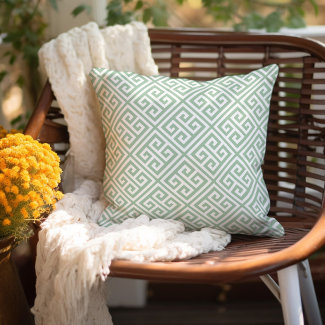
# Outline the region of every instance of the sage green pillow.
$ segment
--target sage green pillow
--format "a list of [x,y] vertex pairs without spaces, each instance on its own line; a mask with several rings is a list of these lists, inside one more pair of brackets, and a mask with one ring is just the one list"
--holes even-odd
[[268,193],[263,178],[261,167],[265,151],[270,99],[278,71],[277,65],[270,65],[245,75],[227,76],[209,81],[201,82],[185,79],[175,79],[162,76],[145,76],[130,72],[120,72],[108,70],[104,68],[95,68],[89,74],[101,107],[103,128],[106,140],[106,165],[103,186],[108,205],[97,223],[103,226],[108,226],[114,223],[119,223],[128,218],[146,214],[153,218],[164,218],[182,221],[189,231],[206,227],[218,228],[230,233],[236,233],[276,237],[284,235],[283,227],[273,218],[267,216],[270,204]]

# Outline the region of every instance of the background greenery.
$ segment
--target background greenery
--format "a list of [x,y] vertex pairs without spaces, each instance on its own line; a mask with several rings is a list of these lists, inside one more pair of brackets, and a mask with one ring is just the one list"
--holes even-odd
[[[38,50],[45,41],[46,30],[48,26],[42,8],[45,2],[49,3],[54,10],[60,11],[60,2],[69,0],[1,0],[0,5],[0,31],[3,43],[9,45],[7,50],[3,55],[8,67],[14,64],[19,58],[26,64],[27,74],[19,74],[12,82],[21,87],[27,86],[32,98],[32,103],[36,102],[40,86],[38,71]],[[284,26],[294,28],[305,26],[305,16],[306,10],[312,10],[314,14],[318,15],[318,4],[316,0],[201,0],[201,11],[219,26],[232,26],[235,30],[262,29],[271,32],[277,31]],[[109,0],[106,6],[106,25],[125,24],[133,20],[140,20],[152,26],[168,26],[173,13],[181,10],[191,0]],[[84,12],[91,13],[92,7],[81,2],[72,11],[70,16],[75,17]],[[15,128],[23,127],[29,116],[29,112],[25,115],[21,115],[11,122]],[[5,68],[0,71],[0,83],[4,80],[9,70]]]
[[[225,0],[202,0],[202,5],[205,10],[206,14],[212,16],[215,22],[221,22],[225,25],[230,25],[236,30],[259,29],[264,29],[269,32],[276,32],[282,27],[298,28],[305,26],[305,12],[306,6],[311,5],[316,16],[318,13],[318,6],[316,0]],[[107,25],[124,24],[129,22],[134,19],[141,20],[146,23],[150,22],[155,26],[167,26],[169,13],[168,8],[165,1],[161,0],[148,1],[140,0],[135,1],[129,0],[111,0],[107,6]],[[188,0],[174,0],[180,6],[185,4]]]

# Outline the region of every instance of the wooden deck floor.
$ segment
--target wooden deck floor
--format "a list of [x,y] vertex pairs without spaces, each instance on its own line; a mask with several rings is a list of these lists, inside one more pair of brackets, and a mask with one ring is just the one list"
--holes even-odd
[[281,311],[278,304],[264,302],[255,304],[247,303],[229,303],[223,304],[201,303],[196,304],[192,303],[150,303],[147,307],[139,309],[118,308],[110,310],[113,319],[114,325],[216,325],[214,324],[223,325],[282,325],[283,323]]
[[[150,285],[148,303],[145,308],[111,308],[110,311],[113,319],[114,325],[283,325],[281,306],[264,285],[263,283],[253,282],[249,282],[233,286],[223,287],[183,285],[157,284]],[[325,294],[324,296],[325,285],[325,281],[316,281],[315,285],[318,297],[323,320],[325,320]]]
[[[220,304],[204,303],[193,304],[189,303],[150,303],[147,307],[139,309],[125,308],[116,308],[110,310],[114,325],[283,325],[283,320],[280,305],[276,302],[244,302]],[[323,321],[325,318],[325,303],[321,301],[320,305]]]

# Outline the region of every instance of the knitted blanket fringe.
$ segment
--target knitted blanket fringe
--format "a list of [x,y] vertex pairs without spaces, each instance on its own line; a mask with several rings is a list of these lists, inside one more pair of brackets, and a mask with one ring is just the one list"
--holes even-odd
[[186,259],[213,250],[222,250],[230,241],[230,235],[218,230],[207,228],[194,232],[185,232],[183,223],[171,220],[151,219],[144,215],[107,228],[99,227],[96,222],[106,205],[101,196],[102,190],[101,181],[104,168],[104,138],[100,126],[100,116],[94,95],[86,76],[93,66],[100,66],[120,70],[126,70],[146,74],[157,74],[157,69],[151,56],[149,39],[145,25],[138,23],[134,23],[124,26],[115,26],[100,30],[94,22],[80,28],[76,28],[43,46],[39,55],[42,68],[48,77],[68,125],[71,145],[69,163],[66,168],[76,176],[72,179],[68,178],[71,184],[65,184],[66,188],[75,188],[72,193],[65,194],[64,198],[57,203],[57,208],[42,225],[39,235],[36,266],[37,280],[36,289],[37,295],[33,309],[36,324],[49,325],[103,325],[112,323],[103,292],[104,282],[109,274],[109,267],[113,259],[126,259],[138,262],[169,261],[176,259]]

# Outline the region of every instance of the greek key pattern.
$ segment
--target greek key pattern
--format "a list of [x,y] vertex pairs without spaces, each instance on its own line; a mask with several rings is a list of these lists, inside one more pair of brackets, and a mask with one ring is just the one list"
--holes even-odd
[[271,65],[245,75],[229,76],[205,82],[200,82],[184,79],[174,79],[163,76],[144,76],[129,72],[118,72],[100,68],[92,69],[90,77],[98,98],[102,114],[102,121],[106,142],[106,166],[103,187],[108,204],[99,221],[99,225],[106,226],[121,222],[127,218],[145,214],[155,218],[168,218],[182,221],[189,230],[211,227],[222,229],[231,233],[279,236],[283,235],[283,228],[275,219],[267,217],[270,202],[260,166],[264,157],[270,98],[278,70],[277,65]]

